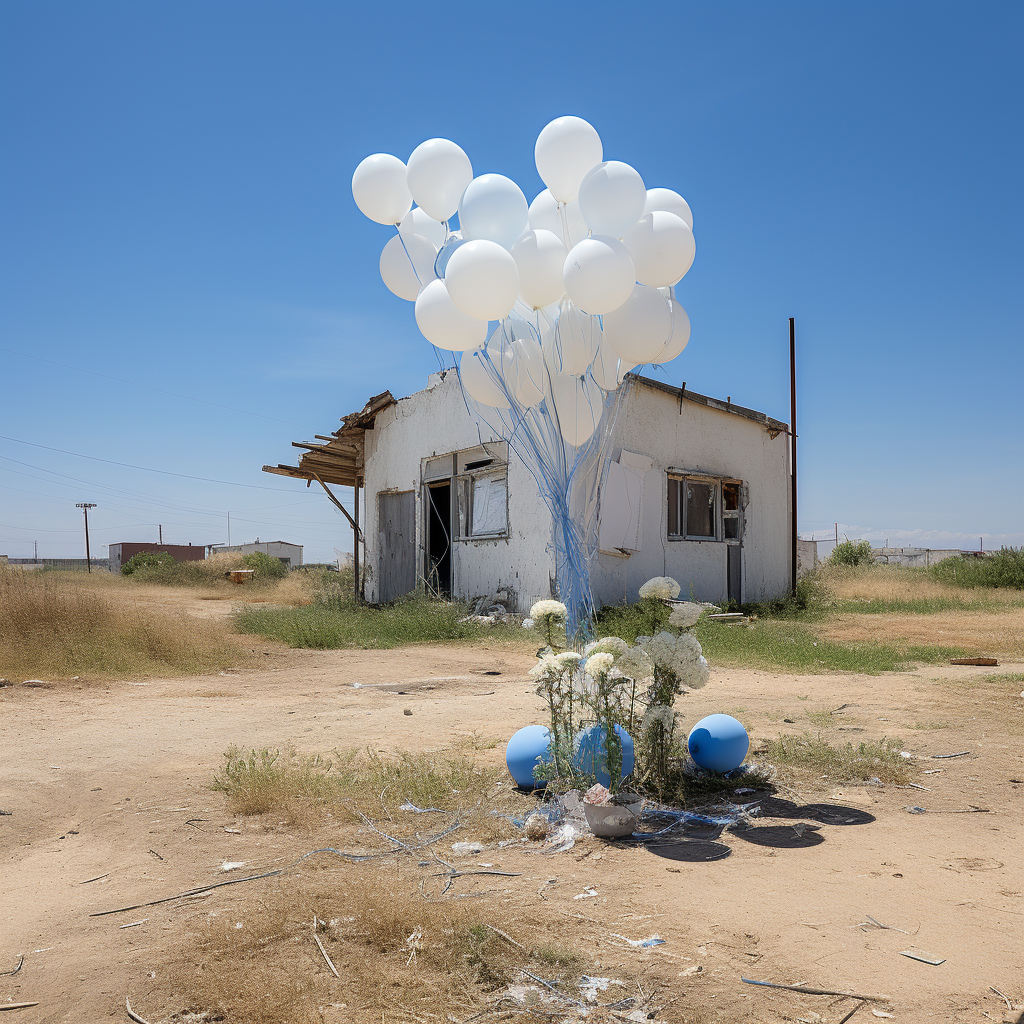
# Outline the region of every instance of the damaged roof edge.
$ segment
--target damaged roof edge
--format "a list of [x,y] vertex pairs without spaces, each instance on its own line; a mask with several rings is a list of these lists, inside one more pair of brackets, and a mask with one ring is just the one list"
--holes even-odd
[[764,413],[731,403],[712,398],[682,387],[682,388],[633,373],[627,374],[638,382],[652,389],[723,412],[740,416],[762,425],[773,432],[789,432],[788,424],[768,416]]

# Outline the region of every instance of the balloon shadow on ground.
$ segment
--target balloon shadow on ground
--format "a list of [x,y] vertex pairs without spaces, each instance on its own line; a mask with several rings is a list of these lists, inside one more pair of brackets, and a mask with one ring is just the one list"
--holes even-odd
[[820,803],[799,805],[791,801],[775,797],[766,797],[759,802],[760,818],[807,819],[824,824],[841,826],[869,824],[876,820],[875,816],[861,809],[846,806]]
[[780,849],[801,849],[820,845],[825,841],[819,830],[819,826],[802,824],[796,825],[764,826],[745,827],[741,825],[731,826],[729,832],[741,840],[755,845]]
[[732,850],[724,844],[705,840],[684,839],[677,841],[663,840],[645,844],[645,848],[654,855],[661,858],[679,862],[698,863],[724,859],[732,854]]

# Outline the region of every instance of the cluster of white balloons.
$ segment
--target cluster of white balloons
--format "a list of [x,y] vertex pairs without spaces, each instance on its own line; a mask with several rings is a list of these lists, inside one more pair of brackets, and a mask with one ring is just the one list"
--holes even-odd
[[[474,177],[470,159],[454,141],[433,138],[416,147],[406,164],[392,154],[374,154],[359,163],[351,187],[357,206],[369,219],[399,228],[380,254],[380,274],[392,293],[415,303],[415,318],[423,335],[436,347],[463,353],[459,372],[465,389],[478,403],[498,409],[552,403],[565,441],[580,446],[592,435],[603,407],[603,393],[616,390],[626,373],[640,364],[666,362],[681,354],[691,335],[688,317],[675,298],[674,287],[691,267],[695,253],[691,210],[681,195],[667,188],[647,189],[640,174],[627,163],[605,160],[600,135],[585,119],[564,115],[542,129],[535,146],[535,163],[546,187],[530,204],[515,181],[494,172]],[[457,212],[458,231],[448,227]]]

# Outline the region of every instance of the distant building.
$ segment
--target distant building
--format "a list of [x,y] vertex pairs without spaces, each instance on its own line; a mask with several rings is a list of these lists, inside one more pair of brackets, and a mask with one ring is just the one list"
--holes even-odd
[[246,554],[262,552],[281,561],[286,567],[290,568],[302,565],[303,545],[281,541],[265,542],[257,540],[252,543],[228,546],[216,545],[213,549],[216,553],[226,552]]
[[[206,546],[182,545],[170,545],[164,544],[127,542],[108,545],[108,566],[111,572],[119,573],[122,565],[128,562],[134,555],[142,552],[151,553],[168,553],[177,561],[204,560],[206,552]],[[98,561],[94,559],[93,564],[98,565]]]

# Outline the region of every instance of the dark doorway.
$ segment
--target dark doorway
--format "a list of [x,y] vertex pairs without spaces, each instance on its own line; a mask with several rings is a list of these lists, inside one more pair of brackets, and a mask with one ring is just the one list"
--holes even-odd
[[426,541],[427,567],[426,578],[428,591],[450,597],[452,589],[451,496],[451,482],[441,482],[427,486],[428,499]]

